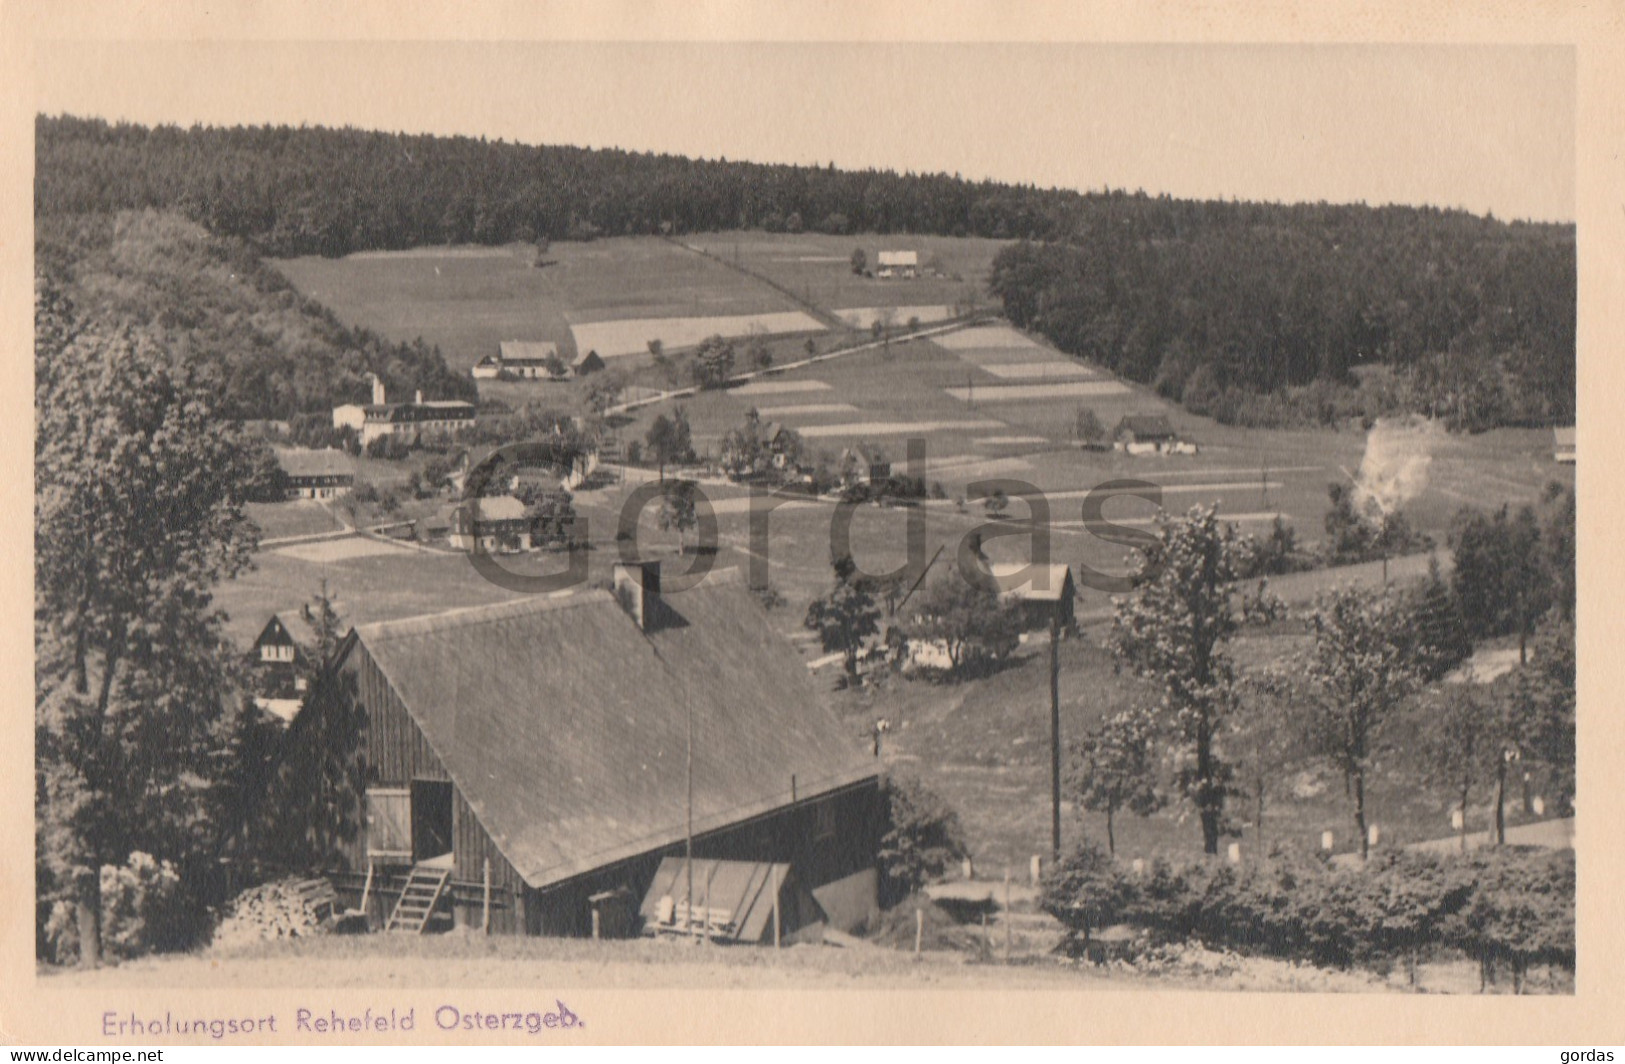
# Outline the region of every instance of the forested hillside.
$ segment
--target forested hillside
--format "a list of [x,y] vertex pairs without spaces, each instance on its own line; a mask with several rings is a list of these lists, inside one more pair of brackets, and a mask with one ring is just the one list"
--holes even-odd
[[[265,253],[342,255],[361,250],[724,229],[972,235],[1021,240],[998,260],[991,284],[1012,320],[1219,420],[1270,426],[1421,409],[1463,428],[1572,421],[1575,401],[1576,263],[1573,225],[1514,223],[1428,208],[1198,202],[1117,192],[1084,194],[925,175],[686,159],[682,157],[321,128],[152,128],[43,116],[37,122],[36,215],[43,218],[148,209],[179,211],[218,237],[239,238]],[[306,408],[314,386],[278,385],[277,410]]]
[[325,254],[453,243],[503,244],[509,241],[756,228],[772,231],[894,232],[1041,238],[1065,236],[1082,216],[1086,199],[1078,193],[964,181],[946,176],[697,160],[674,156],[323,128],[152,128],[65,117],[37,119],[36,213],[51,214],[150,207],[179,209],[217,233],[247,237],[273,255]]
[[365,330],[344,326],[325,308],[305,298],[241,240],[213,236],[178,214],[150,211],[41,217],[36,228],[36,271],[70,298],[85,317],[110,327],[147,326],[167,337],[173,350],[187,358],[215,398],[215,413],[234,418],[286,418],[301,412],[326,412],[337,403],[369,400],[369,373],[379,374],[392,398],[405,397],[418,388],[432,398],[476,398],[472,380],[447,369],[438,351],[422,343],[392,344]]
[[1066,242],[1010,246],[995,261],[991,284],[1013,322],[1039,330],[1064,350],[1088,357],[1219,420],[1263,424],[1420,409],[1471,430],[1507,423],[1572,422],[1575,407],[1576,265],[1573,227],[1503,223],[1460,213],[1411,208],[1202,204],[1127,197],[1107,204]]

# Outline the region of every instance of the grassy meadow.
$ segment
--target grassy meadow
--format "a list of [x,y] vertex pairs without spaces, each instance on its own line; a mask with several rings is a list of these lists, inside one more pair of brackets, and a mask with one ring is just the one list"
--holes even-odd
[[410,251],[361,253],[338,259],[303,257],[274,263],[304,294],[327,305],[343,320],[363,325],[396,342],[420,338],[440,347],[451,369],[464,371],[507,339],[553,341],[565,352],[574,350],[573,324],[624,319],[755,314],[799,310],[794,302],[722,265],[663,240],[648,238],[614,238],[585,243],[557,242],[541,258],[549,265],[534,267],[535,250],[530,244],[493,248],[421,248]]

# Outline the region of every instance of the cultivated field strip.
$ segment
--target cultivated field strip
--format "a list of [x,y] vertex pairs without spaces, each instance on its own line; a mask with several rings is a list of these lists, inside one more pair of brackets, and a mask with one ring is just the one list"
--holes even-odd
[[1032,380],[1078,378],[1091,378],[1099,375],[1078,363],[1054,361],[1054,362],[986,364],[980,366],[985,372],[1004,379]]
[[912,320],[927,324],[950,320],[955,316],[955,308],[947,305],[916,305],[918,306],[866,307],[835,309],[831,312],[847,325],[863,329],[871,328],[875,322],[888,322],[894,326],[904,326]]
[[1006,427],[1002,422],[989,419],[902,421],[876,421],[807,426],[798,430],[803,437],[814,437],[900,435],[949,431],[998,429]]
[[1099,381],[1066,381],[1047,384],[1021,385],[992,385],[981,387],[950,387],[944,390],[953,397],[962,401],[988,402],[992,403],[1001,402],[1115,395],[1128,393],[1130,389],[1120,382],[1113,380]]
[[839,402],[817,403],[760,408],[757,413],[762,417],[790,417],[829,414],[854,414],[859,412],[858,408],[849,403]]
[[947,349],[957,351],[980,348],[1007,348],[1048,350],[1043,346],[1012,327],[1006,326],[980,326],[967,329],[939,338],[934,342]]
[[825,331],[825,326],[803,311],[780,312],[744,315],[631,319],[574,324],[570,328],[579,351],[595,351],[602,357],[620,357],[648,352],[648,343],[657,339],[668,350],[694,346],[713,335],[735,338],[759,332],[771,335]]
[[785,381],[781,380],[760,380],[730,389],[728,394],[735,396],[778,395],[826,391],[832,387],[826,382],[814,380]]

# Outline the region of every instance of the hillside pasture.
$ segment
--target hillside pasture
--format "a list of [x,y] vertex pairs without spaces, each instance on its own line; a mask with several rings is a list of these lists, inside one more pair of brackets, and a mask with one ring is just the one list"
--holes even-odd
[[[807,301],[830,310],[901,307],[993,305],[986,288],[993,258],[1009,241],[900,234],[835,235],[820,233],[723,232],[691,234],[681,240],[772,281]],[[925,275],[914,279],[863,277],[851,272],[852,252],[862,248],[870,271],[877,270],[880,250],[916,251]],[[907,323],[908,315],[902,315],[897,324]]]
[[595,351],[605,359],[648,353],[650,342],[659,341],[668,352],[695,346],[714,334],[736,339],[757,333],[767,336],[824,332],[826,327],[803,311],[728,316],[612,319],[575,324],[570,328],[578,351]]
[[326,305],[344,321],[363,325],[396,342],[420,338],[440,348],[452,370],[466,370],[505,340],[553,341],[566,353],[574,348],[572,324],[623,319],[755,315],[800,310],[788,297],[721,264],[666,241],[653,238],[611,238],[586,243],[556,242],[541,257],[542,267],[531,244],[501,248],[423,248],[400,252],[370,252],[334,259],[312,256],[274,261],[277,268],[304,294]]

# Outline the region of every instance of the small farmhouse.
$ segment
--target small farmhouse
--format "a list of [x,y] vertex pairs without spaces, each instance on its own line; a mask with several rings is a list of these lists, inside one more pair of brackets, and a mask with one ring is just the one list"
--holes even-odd
[[1577,434],[1575,426],[1554,427],[1554,460],[1559,463],[1572,464],[1576,463],[1577,451]]
[[883,250],[878,253],[877,266],[877,276],[883,278],[900,278],[911,279],[917,277],[919,272],[918,252],[901,250]]
[[279,615],[272,614],[249,650],[249,660],[255,704],[262,710],[284,723],[290,722],[299,710],[306,683],[299,669],[302,659],[300,648]]
[[589,350],[584,353],[577,351],[568,361],[570,372],[578,378],[605,369],[604,359],[594,350]]
[[858,482],[872,486],[883,483],[891,477],[892,470],[891,463],[879,449],[867,444],[860,444],[854,447],[845,448],[839,458],[839,468],[851,471]]
[[329,499],[348,494],[354,484],[354,463],[350,455],[340,450],[330,449],[277,448],[274,452],[278,463],[284,474],[285,493],[286,499]]
[[579,377],[604,368],[603,360],[595,350],[563,357],[551,341],[501,341],[498,353],[484,355],[471,369],[471,375],[477,379],[517,378],[523,380],[559,380],[571,375]]
[[[588,935],[601,924],[594,912],[609,899],[652,899],[658,924],[666,898],[675,912],[716,921],[719,935],[758,941],[769,909],[745,896],[748,885],[778,884],[781,934],[809,935],[817,922],[848,930],[873,917],[877,906],[876,854],[884,818],[875,764],[817,697],[798,654],[767,625],[751,593],[731,574],[663,596],[657,563],[616,566],[614,591],[586,590],[361,627],[347,635],[321,688],[295,722],[289,739],[315,741],[325,730],[307,722],[357,705],[367,720],[356,762],[365,768],[359,830],[331,872],[348,905],[363,905],[379,923],[418,929],[434,915],[504,934]],[[677,871],[691,841],[695,863]]]
[[1033,565],[1018,563],[991,563],[990,570],[1002,599],[1014,603],[1020,612],[1023,632],[1050,630],[1053,623],[1060,631],[1071,631],[1075,626],[1075,612],[1076,586],[1069,566],[1063,564]]
[[251,656],[255,665],[269,668],[294,667],[298,659],[298,647],[291,634],[278,615],[272,614],[251,648]]
[[510,495],[471,498],[456,506],[450,514],[449,542],[453,548],[466,551],[490,551],[527,549],[532,546],[531,523],[524,503]]
[[1131,455],[1158,454],[1197,454],[1197,445],[1177,434],[1165,415],[1128,414],[1122,418],[1113,432],[1114,447]]
[[363,447],[382,436],[399,434],[415,438],[424,431],[453,432],[474,423],[476,414],[474,405],[464,401],[425,401],[421,391],[416,392],[411,403],[386,403],[383,383],[375,376],[373,380],[373,401],[369,404],[346,404],[333,408],[333,424],[335,428],[350,428],[356,431]]

